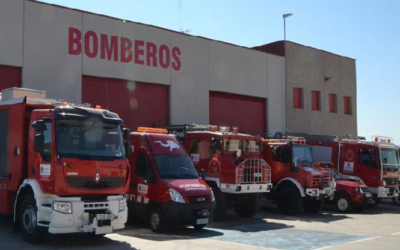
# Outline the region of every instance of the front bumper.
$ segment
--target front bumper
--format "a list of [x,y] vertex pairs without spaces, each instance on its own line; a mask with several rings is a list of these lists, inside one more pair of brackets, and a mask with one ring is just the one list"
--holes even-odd
[[325,196],[323,197],[328,198],[333,197],[335,188],[330,187],[326,187],[322,188],[307,188],[305,189],[305,193],[307,196],[316,197]]
[[379,188],[370,188],[370,191],[378,198],[391,198],[399,196],[399,189],[397,188],[377,187]]
[[[199,204],[184,204],[171,201],[163,204],[162,203],[162,207],[167,223],[173,225],[196,225],[197,219],[207,219],[208,217],[208,222],[211,222],[214,216],[215,212],[216,205],[215,201],[211,203]],[[208,211],[208,216],[204,215],[204,211]]]
[[223,193],[236,194],[255,193],[267,193],[271,191],[273,186],[272,183],[264,184],[234,184],[220,183],[220,188]]
[[[104,201],[88,202],[82,201],[79,197],[75,198],[69,198],[59,197],[53,200],[55,201],[70,202],[72,206],[72,213],[69,214],[56,211],[51,209],[49,216],[49,233],[55,234],[74,233],[82,232],[87,233],[104,234],[114,232],[112,230],[124,228],[127,220],[128,214],[127,208],[119,212],[119,206],[120,200],[125,199],[121,196],[110,196]],[[99,220],[96,215],[100,215],[101,214],[107,214],[107,220]]]
[[353,204],[366,204],[371,203],[372,197],[373,196],[372,194],[368,192],[369,193],[357,193],[354,195],[350,195],[352,196],[352,200]]

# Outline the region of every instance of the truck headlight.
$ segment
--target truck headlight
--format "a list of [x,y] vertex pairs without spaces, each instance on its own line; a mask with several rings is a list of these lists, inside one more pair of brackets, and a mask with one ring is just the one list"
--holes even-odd
[[72,213],[72,204],[70,202],[66,202],[54,201],[53,206],[53,210],[63,213],[68,213],[68,214]]
[[362,193],[361,189],[359,188],[355,188],[355,192],[358,193]]
[[125,198],[119,201],[119,212],[123,211],[127,209],[127,202]]
[[213,190],[210,188],[212,200],[213,203],[215,200],[215,196]]
[[185,201],[183,197],[179,192],[172,188],[169,189],[170,196],[172,201],[180,203],[185,203]]

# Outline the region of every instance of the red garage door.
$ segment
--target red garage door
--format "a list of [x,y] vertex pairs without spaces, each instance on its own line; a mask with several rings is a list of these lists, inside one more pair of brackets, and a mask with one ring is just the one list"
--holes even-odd
[[238,126],[240,132],[243,132],[255,135],[265,135],[266,131],[266,100],[262,98],[258,98],[219,92],[210,92],[210,124],[222,126]]
[[4,88],[5,89],[13,87],[21,87],[21,68],[19,67],[5,66],[0,65],[0,90],[1,92]]
[[168,98],[169,94],[168,86],[115,79],[94,77],[88,76],[83,76],[82,83],[82,102],[91,104],[92,106],[99,105],[111,111],[118,113],[125,123],[132,131],[137,130],[137,126],[167,126],[169,123],[169,114],[168,110],[169,102]]

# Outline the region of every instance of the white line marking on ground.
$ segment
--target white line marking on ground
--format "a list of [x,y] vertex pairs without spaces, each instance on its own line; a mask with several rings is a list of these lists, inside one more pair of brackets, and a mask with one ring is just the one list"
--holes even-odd
[[323,247],[315,249],[313,250],[320,250],[330,248],[334,246],[326,246],[324,247]]
[[381,236],[376,236],[378,237],[373,237],[365,239],[356,240],[356,241],[349,242],[350,244],[354,243],[363,242],[361,241],[366,241],[378,238]]
[[398,233],[393,233],[389,235],[395,236],[393,235],[400,235],[400,232],[396,232]]

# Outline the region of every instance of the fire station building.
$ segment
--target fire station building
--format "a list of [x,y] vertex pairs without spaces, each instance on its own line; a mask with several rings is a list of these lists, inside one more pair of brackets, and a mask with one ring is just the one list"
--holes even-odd
[[75,103],[91,103],[118,113],[133,131],[139,126],[163,126],[190,123],[238,126],[240,131],[261,135],[285,132],[285,105],[288,112],[287,119],[288,131],[324,134],[357,134],[355,60],[290,42],[287,46],[287,98],[285,98],[285,63],[284,42],[278,42],[253,48],[249,48],[189,35],[157,27],[29,0],[1,0],[0,5],[0,90],[12,87],[21,87],[46,91],[48,98],[59,99]]

